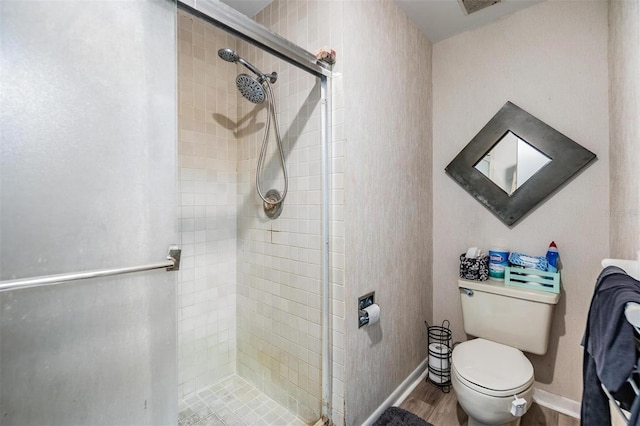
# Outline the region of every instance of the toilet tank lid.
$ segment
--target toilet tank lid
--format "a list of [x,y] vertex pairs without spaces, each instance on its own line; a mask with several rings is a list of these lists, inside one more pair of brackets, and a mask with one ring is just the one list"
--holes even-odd
[[531,290],[517,287],[506,286],[503,281],[475,281],[460,279],[459,278],[458,283],[459,288],[467,288],[476,291],[495,294],[542,303],[551,304],[557,304],[561,295],[544,291]]
[[505,391],[513,389],[518,389],[533,382],[534,376],[533,366],[520,350],[502,344],[478,338],[460,344],[455,347],[452,356],[452,364],[458,374],[468,381],[487,389],[495,391]]

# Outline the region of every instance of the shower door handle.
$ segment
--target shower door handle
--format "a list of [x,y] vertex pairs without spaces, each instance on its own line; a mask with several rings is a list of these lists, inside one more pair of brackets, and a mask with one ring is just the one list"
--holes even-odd
[[174,271],[179,270],[181,250],[178,246],[170,246],[168,252],[166,260],[163,262],[138,266],[89,271],[65,274],[52,275],[48,276],[10,280],[0,282],[0,292],[19,289],[54,285],[66,282],[92,278],[102,277],[160,269],[165,269],[168,271]]

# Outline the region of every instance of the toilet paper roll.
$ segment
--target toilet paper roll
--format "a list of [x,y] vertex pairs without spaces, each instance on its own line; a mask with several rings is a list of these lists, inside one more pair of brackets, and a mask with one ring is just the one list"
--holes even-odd
[[367,325],[371,325],[379,321],[380,315],[380,309],[379,305],[375,304],[373,304],[363,309],[368,313],[368,315],[369,321]]
[[449,366],[449,354],[450,350],[446,345],[438,343],[433,343],[428,346],[429,352],[429,365],[431,369],[442,370],[448,370]]
[[448,372],[437,374],[435,373],[430,371],[429,374],[429,378],[431,382],[440,384],[445,383],[446,383],[450,380],[450,376]]

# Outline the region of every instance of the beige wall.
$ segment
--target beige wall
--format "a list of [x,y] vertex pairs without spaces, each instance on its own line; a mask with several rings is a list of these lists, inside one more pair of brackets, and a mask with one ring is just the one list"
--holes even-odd
[[[346,394],[345,405],[346,425],[360,425],[427,356],[426,331],[423,321],[431,318],[431,287],[429,267],[431,263],[431,84],[431,45],[398,7],[391,0],[344,2],[344,51],[339,53],[343,66],[345,102],[345,229],[346,237],[345,260],[345,290]],[[381,306],[381,318],[378,325],[357,329],[357,298],[371,291],[376,291],[376,302]]]
[[[494,245],[505,246],[515,251],[544,255],[550,241],[555,240],[561,252],[563,293],[554,318],[551,344],[547,356],[531,356],[539,388],[576,400],[581,398],[581,365],[582,349],[580,345],[593,286],[600,267],[600,259],[609,255],[609,185],[607,31],[607,1],[547,1],[479,29],[467,32],[437,43],[433,46],[433,110],[434,258],[433,267],[434,321],[450,319],[455,340],[465,340],[460,309],[459,292],[456,286],[459,254],[472,246],[482,246],[485,250]],[[598,160],[510,230],[444,173],[444,168],[507,100],[514,103],[597,154]]]
[[610,225],[611,257],[635,259],[640,248],[640,178],[638,172],[640,161],[640,95],[640,4],[638,0],[611,0],[609,4],[609,50],[610,98],[609,102],[610,112],[610,178],[611,182],[610,207],[611,214]]

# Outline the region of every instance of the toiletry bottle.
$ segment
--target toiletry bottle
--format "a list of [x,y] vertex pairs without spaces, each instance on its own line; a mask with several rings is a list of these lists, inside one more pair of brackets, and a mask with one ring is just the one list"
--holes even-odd
[[559,253],[556,245],[554,241],[552,241],[547,251],[546,256],[548,262],[548,266],[547,270],[550,272],[557,272]]

